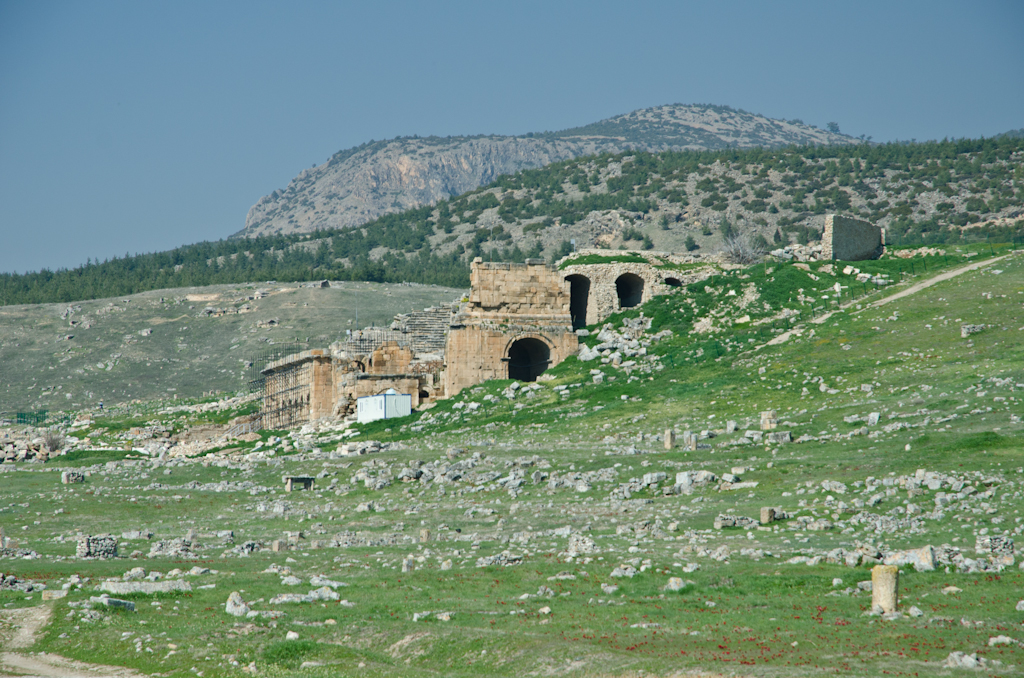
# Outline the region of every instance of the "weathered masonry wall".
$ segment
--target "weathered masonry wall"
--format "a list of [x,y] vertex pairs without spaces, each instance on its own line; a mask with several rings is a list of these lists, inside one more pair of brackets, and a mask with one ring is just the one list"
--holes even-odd
[[826,215],[822,241],[822,258],[831,260],[854,261],[878,258],[883,250],[882,232],[880,228],[865,221],[837,215]]
[[334,405],[334,377],[333,360],[327,351],[316,349],[294,354],[269,364],[262,370],[265,377],[262,411],[262,424],[263,428],[282,429],[330,415]]
[[[707,263],[707,265],[682,271],[669,268],[659,268],[653,264],[637,262],[586,264],[571,264],[572,258],[560,271],[563,277],[570,285],[570,312],[574,329],[601,322],[615,312],[648,302],[656,296],[669,293],[675,288],[709,278],[718,270],[714,263],[696,255],[671,255],[661,254],[651,260],[681,264]],[[576,256],[595,254],[606,257],[611,255],[605,250],[588,250],[579,252]],[[623,252],[623,255],[647,257],[647,253]]]
[[471,264],[471,295],[452,322],[445,351],[445,395],[450,398],[464,388],[489,379],[514,379],[532,381],[547,368],[557,364],[576,351],[578,346],[569,311],[569,285],[558,270],[538,260],[527,260],[526,264],[486,263],[477,257]]
[[415,360],[413,351],[393,341],[386,341],[370,354],[353,357],[337,357],[335,361],[335,379],[336,387],[335,402],[347,409],[358,397],[378,395],[392,388],[397,392],[411,396],[412,407],[418,407],[422,402],[444,395],[438,391],[442,364],[440,360]]
[[[665,294],[672,290],[673,286],[665,282],[666,278],[677,280],[673,273],[657,269],[649,264],[633,262],[629,263],[569,265],[560,272],[569,283],[573,309],[572,319],[574,327],[582,327],[596,323],[622,309],[640,305],[661,294]],[[586,294],[586,302],[583,306],[577,300]]]

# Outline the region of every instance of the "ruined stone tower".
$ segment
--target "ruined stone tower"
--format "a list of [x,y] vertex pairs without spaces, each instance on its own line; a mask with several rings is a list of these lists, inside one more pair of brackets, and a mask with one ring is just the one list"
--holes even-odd
[[488,379],[516,379],[522,381],[533,381],[548,368],[557,364],[576,351],[578,346],[570,314],[570,285],[555,267],[546,265],[542,260],[528,259],[525,264],[505,263],[485,263],[478,257],[471,263],[471,295],[453,320],[448,336],[445,354],[445,391],[447,398],[456,395],[462,388],[480,383]]

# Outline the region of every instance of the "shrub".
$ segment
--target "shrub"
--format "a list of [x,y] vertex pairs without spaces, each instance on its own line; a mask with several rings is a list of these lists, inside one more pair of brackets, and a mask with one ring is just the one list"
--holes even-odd
[[723,246],[723,255],[726,260],[732,263],[743,264],[750,264],[758,262],[764,257],[765,251],[752,244],[744,237],[740,235],[736,235],[725,240]]
[[290,668],[298,668],[304,658],[317,652],[317,642],[308,641],[284,641],[273,643],[262,650],[262,659],[268,663],[281,665]]
[[65,438],[63,434],[58,431],[50,429],[52,430],[47,430],[43,437],[46,448],[49,452],[55,452],[59,450],[64,446]]

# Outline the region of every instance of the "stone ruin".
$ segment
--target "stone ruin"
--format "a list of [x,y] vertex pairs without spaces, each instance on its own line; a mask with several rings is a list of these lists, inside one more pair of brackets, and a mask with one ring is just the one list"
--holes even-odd
[[[795,260],[803,262],[825,260],[856,261],[879,258],[884,252],[884,230],[866,221],[838,215],[826,215],[821,242],[807,245],[790,244],[770,252],[772,256],[785,261]],[[911,256],[906,254],[896,256]]]
[[865,221],[837,215],[826,215],[822,242],[822,259],[853,261],[875,259],[882,255],[884,248],[882,229]]
[[97,536],[87,535],[78,537],[76,548],[76,556],[80,558],[115,558],[118,554],[118,541],[113,535],[99,535]]
[[489,379],[510,379],[531,383],[546,370],[576,352],[578,344],[570,314],[570,284],[556,268],[536,259],[528,259],[525,264],[503,263],[485,263],[478,257],[471,264],[471,295],[452,322],[446,346],[444,383],[446,396],[451,397],[464,388]]
[[[562,277],[570,284],[570,313],[574,330],[598,323],[614,313],[643,304],[659,295],[670,293],[675,289],[710,277],[716,271],[709,260],[701,255],[688,255],[627,251],[616,253],[606,250],[590,249],[577,252],[560,261]],[[666,262],[677,264],[709,263],[708,266],[685,271],[662,267]],[[609,263],[574,264],[573,261],[588,256],[597,256],[610,259]],[[627,261],[619,262],[614,260],[617,255],[624,259],[642,257],[646,262]]]
[[597,253],[607,258],[609,251],[588,249],[563,260],[563,271],[536,258],[522,264],[485,262],[479,257],[471,263],[471,291],[465,302],[398,315],[390,327],[355,330],[328,349],[313,349],[288,355],[265,365],[261,371],[263,390],[260,424],[265,428],[284,429],[315,420],[353,414],[357,398],[381,394],[390,389],[412,396],[412,407],[455,395],[462,389],[492,378],[532,382],[547,369],[575,353],[578,347],[575,330],[600,321],[615,312],[638,305],[685,284],[705,279],[715,272],[711,266],[685,271],[657,267],[666,263],[700,263],[701,256],[622,252],[623,258],[643,256],[648,262],[573,264],[572,258]]

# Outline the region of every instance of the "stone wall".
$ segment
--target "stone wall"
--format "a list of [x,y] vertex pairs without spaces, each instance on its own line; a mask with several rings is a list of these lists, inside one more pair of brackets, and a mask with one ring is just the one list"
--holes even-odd
[[266,377],[261,411],[263,418],[262,424],[264,428],[284,429],[302,423],[332,415],[335,403],[334,382],[334,367],[331,355],[324,349],[315,349],[290,355],[268,364],[261,373]]
[[883,250],[882,232],[880,228],[862,220],[836,215],[826,215],[825,226],[822,238],[822,258],[845,261],[854,261],[879,258]]
[[[571,257],[566,265],[563,259],[561,273],[571,286],[571,310],[574,328],[594,324],[623,309],[648,302],[656,296],[669,293],[678,287],[706,279],[715,273],[717,269],[711,261],[692,255],[661,255],[658,259],[652,256],[653,260],[661,263],[660,259],[674,263],[700,263],[707,262],[708,266],[679,270],[668,268],[658,268],[652,263],[633,262],[586,264],[573,264]],[[607,250],[588,250],[577,253],[576,257],[594,254],[604,257],[615,256]],[[639,297],[630,298],[630,282],[635,286],[637,278],[643,283]],[[585,314],[580,313],[581,303],[579,295],[586,294]],[[637,256],[637,252],[623,252],[623,256]]]
[[412,395],[412,407],[418,407],[423,401],[444,395],[438,389],[441,384],[440,373],[444,363],[438,360],[416,360],[414,353],[409,347],[399,345],[397,341],[386,341],[367,356],[338,356],[335,360],[335,403],[347,410],[360,397],[378,395],[392,388],[399,393]]
[[99,535],[97,536],[87,535],[78,537],[76,547],[76,556],[80,558],[115,558],[118,554],[118,542],[116,538],[110,535]]
[[542,370],[557,364],[576,351],[578,347],[569,312],[569,285],[557,269],[538,260],[527,260],[526,264],[486,263],[478,258],[471,263],[471,295],[452,322],[445,351],[444,391],[447,397],[455,396],[461,389],[489,379],[517,378],[532,382]]

